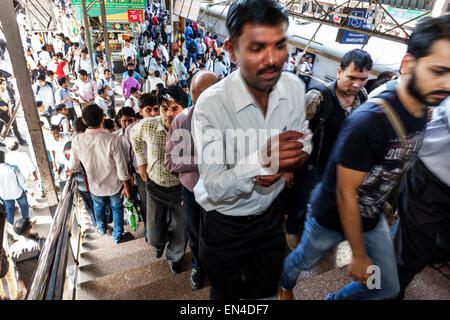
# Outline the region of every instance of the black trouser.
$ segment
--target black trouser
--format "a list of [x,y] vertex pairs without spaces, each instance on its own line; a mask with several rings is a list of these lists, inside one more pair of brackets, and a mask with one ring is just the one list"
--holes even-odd
[[172,187],[164,187],[154,183],[150,178],[146,185],[147,197],[146,215],[147,233],[147,240],[150,245],[158,249],[164,249],[167,242],[166,259],[170,262],[180,262],[184,255],[187,244],[187,233],[184,212],[181,203],[182,199],[181,194],[181,189],[180,185]]
[[182,186],[183,207],[185,215],[187,231],[189,241],[189,245],[191,249],[192,254],[191,263],[191,267],[195,269],[201,269],[201,266],[199,256],[199,242],[200,234],[199,236],[200,223],[201,209],[200,205],[196,202],[194,193],[190,191],[186,187]]
[[[7,111],[0,110],[0,119],[4,121],[0,121],[0,135],[1,135],[3,128],[3,127],[7,125],[11,118]],[[13,131],[15,135],[19,141],[23,139],[22,138],[18,129],[17,122],[14,120],[11,126]]]
[[205,212],[202,208],[200,232],[200,242],[199,246],[200,260],[203,268],[206,273],[211,284],[211,299],[255,299],[268,297],[274,295],[277,291],[278,284],[282,263],[285,257],[285,239],[282,227],[282,215],[279,209],[279,199],[277,198],[271,206],[260,215],[238,217],[224,215],[216,211]]
[[421,161],[417,160],[414,165],[407,173],[400,191],[397,203],[400,221],[399,230],[396,234],[396,243],[400,243],[401,256],[398,267],[400,286],[400,298],[403,298],[405,290],[416,274],[420,272],[428,265],[433,262],[433,258],[438,254],[444,255],[445,260],[450,259],[450,187],[446,185],[427,169]]

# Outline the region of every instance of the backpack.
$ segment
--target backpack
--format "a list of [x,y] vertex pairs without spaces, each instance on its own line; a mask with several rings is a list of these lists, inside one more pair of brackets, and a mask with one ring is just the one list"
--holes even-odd
[[188,51],[189,49],[189,53],[196,53],[197,51],[197,47],[195,43],[195,40],[191,40],[189,44]]
[[[323,98],[318,107],[319,116],[318,120],[314,123],[310,122],[310,129],[314,135],[319,135],[319,142],[316,148],[318,150],[316,159],[317,163],[314,165],[318,165],[323,145],[323,141],[325,132],[325,125],[333,110],[334,106],[334,97],[330,89],[325,85],[318,85],[310,89],[310,90],[314,89],[319,91],[322,95]],[[357,94],[361,104],[367,100],[367,95],[364,90],[360,90]]]
[[[51,83],[47,81],[46,82],[46,86],[48,83],[48,86],[49,84],[52,90],[53,96],[54,94],[54,88],[52,84],[53,83]],[[37,87],[36,94],[37,96],[39,93],[40,88],[41,90],[41,86],[38,85]]]

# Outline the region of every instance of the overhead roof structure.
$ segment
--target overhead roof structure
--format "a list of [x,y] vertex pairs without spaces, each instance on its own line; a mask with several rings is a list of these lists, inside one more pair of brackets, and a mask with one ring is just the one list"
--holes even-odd
[[[339,29],[362,34],[373,37],[377,37],[402,43],[406,43],[416,23],[430,15],[436,16],[441,15],[449,11],[449,0],[278,0],[279,3],[286,7],[291,17],[304,23],[312,22],[335,27]],[[204,1],[209,3],[208,7],[219,5],[230,4],[234,0],[216,0],[214,1]]]

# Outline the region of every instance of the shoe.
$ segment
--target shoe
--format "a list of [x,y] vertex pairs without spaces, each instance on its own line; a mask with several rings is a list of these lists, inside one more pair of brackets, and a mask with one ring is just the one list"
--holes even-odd
[[6,145],[4,143],[0,142],[0,147],[6,147]]
[[96,230],[99,234],[104,235],[106,234],[106,231],[101,230],[99,227],[96,227]]
[[288,248],[292,251],[297,247],[300,241],[299,235],[297,234],[286,234],[286,240]]
[[164,249],[155,248],[155,257],[158,259],[162,257],[164,250]]
[[24,146],[28,146],[28,142],[26,140],[22,139],[21,139],[18,141],[20,145]]
[[190,281],[191,285],[194,290],[198,290],[202,288],[203,287],[204,277],[203,272],[199,269],[193,268],[190,275]]
[[170,271],[174,274],[177,274],[181,272],[181,263],[179,262],[169,262]]
[[114,239],[114,243],[116,244],[120,244],[122,241],[122,239],[120,238],[118,239]]

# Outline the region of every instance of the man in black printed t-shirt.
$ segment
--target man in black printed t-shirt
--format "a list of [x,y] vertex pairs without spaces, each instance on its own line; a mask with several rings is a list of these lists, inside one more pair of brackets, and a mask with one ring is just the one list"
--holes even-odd
[[[406,131],[406,149],[402,144],[383,108],[375,103],[368,101],[353,111],[344,122],[335,145],[328,161],[322,180],[312,192],[302,240],[296,249],[285,259],[280,277],[281,297],[291,297],[299,273],[312,267],[331,247],[344,240],[348,239],[352,252],[352,259],[348,269],[349,275],[355,280],[336,293],[327,295],[326,299],[385,299],[397,297],[399,290],[396,256],[389,229],[383,213],[383,205],[400,179],[402,172],[408,169],[416,158],[423,139],[427,120],[426,107],[438,105],[449,95],[450,48],[448,18],[443,17],[429,21],[416,27],[408,42],[408,50],[401,62],[407,71],[402,82],[393,91],[385,91],[378,96],[389,103]],[[429,37],[429,28],[434,36],[427,47],[423,46],[423,37]]]

